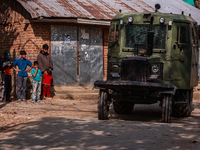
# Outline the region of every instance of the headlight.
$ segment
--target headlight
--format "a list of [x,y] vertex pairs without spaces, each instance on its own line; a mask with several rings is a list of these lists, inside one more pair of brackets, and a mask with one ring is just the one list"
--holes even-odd
[[170,21],[169,21],[168,25],[171,26],[172,26],[172,23],[174,22]]
[[123,25],[124,24],[124,20],[122,19],[120,19],[120,25]]
[[133,17],[128,17],[128,22],[133,22]]
[[119,66],[117,65],[112,65],[112,70],[114,71],[118,71],[119,70]]
[[160,19],[160,23],[163,24],[165,22],[165,18],[161,17]]
[[120,74],[119,71],[120,73],[121,64],[116,62],[114,63],[110,63],[110,68],[109,66],[110,70],[110,76],[113,78],[120,78]]

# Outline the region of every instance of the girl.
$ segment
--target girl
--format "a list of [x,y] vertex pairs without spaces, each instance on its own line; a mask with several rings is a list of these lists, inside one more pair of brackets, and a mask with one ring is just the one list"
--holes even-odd
[[50,70],[46,70],[44,73],[43,86],[43,97],[45,98],[48,97],[46,98],[51,98],[50,92],[52,81],[52,72]]

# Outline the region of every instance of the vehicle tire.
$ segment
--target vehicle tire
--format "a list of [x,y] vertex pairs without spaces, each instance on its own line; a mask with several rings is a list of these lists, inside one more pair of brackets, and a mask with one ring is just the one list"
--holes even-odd
[[189,89],[191,90],[178,90],[176,93],[175,98],[175,102],[177,102],[182,101],[187,103],[185,104],[183,104],[175,103],[172,108],[172,112],[174,117],[188,117],[190,116],[192,111],[193,111],[192,101],[193,97],[193,89]]
[[172,95],[168,94],[164,94],[163,96],[162,107],[162,114],[161,121],[165,123],[167,123],[171,122],[172,107]]
[[108,118],[108,112],[107,105],[108,97],[108,93],[106,91],[102,90],[101,89],[99,93],[98,104],[98,119],[101,120],[107,120]]
[[113,101],[113,103],[114,111],[118,114],[129,114],[133,111],[134,105],[134,103],[133,102],[121,101]]

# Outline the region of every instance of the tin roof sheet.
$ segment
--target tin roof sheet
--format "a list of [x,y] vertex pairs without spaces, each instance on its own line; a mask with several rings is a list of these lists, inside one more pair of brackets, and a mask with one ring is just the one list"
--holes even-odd
[[80,18],[100,20],[110,20],[118,13],[120,8],[123,12],[152,12],[156,9],[154,9],[155,4],[159,3],[161,5],[161,9],[159,9],[159,12],[168,13],[180,14],[183,10],[186,16],[187,14],[187,17],[190,13],[194,19],[200,24],[200,10],[192,6],[181,0],[17,0],[18,2],[22,4],[25,9],[29,12],[33,19],[41,17],[45,17],[50,18],[54,17],[75,18]]

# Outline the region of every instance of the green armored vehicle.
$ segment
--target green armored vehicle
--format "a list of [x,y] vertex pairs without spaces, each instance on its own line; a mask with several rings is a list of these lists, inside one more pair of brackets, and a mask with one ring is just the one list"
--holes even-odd
[[160,101],[160,105],[162,108],[162,113],[161,118],[162,122],[171,122],[171,117],[174,116],[179,117],[190,116],[193,109],[192,105],[193,91],[193,87],[197,86],[198,82],[198,59],[199,55],[198,48],[197,22],[190,17],[180,14],[167,14],[154,12],[144,13],[122,13],[120,12],[112,19],[109,36],[109,46],[107,72],[107,81],[95,81],[94,86],[100,89],[98,103],[98,119],[103,120],[108,119],[109,109],[111,102],[114,109],[117,114],[132,113],[135,104],[152,104]]

